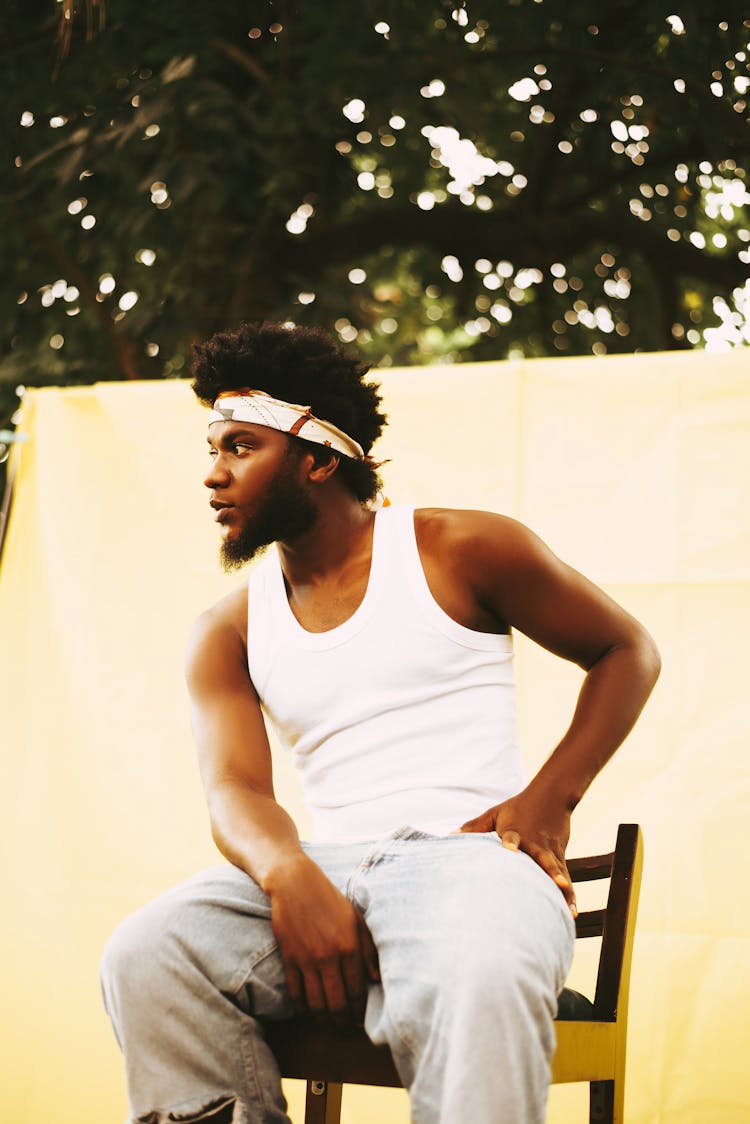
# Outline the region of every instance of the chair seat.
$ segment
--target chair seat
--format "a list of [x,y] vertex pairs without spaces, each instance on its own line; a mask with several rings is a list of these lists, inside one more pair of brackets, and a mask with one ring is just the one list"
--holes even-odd
[[[348,1026],[338,1030],[333,1024],[302,1015],[288,1020],[265,1023],[265,1034],[269,1045],[279,1061],[284,1075],[293,1078],[307,1078],[312,1072],[319,1080],[337,1082],[362,1083],[397,1087],[401,1084],[388,1046],[374,1046],[361,1027]],[[584,995],[566,987],[559,997],[557,1020],[571,1022],[593,1020],[593,1005]]]
[[265,1039],[278,1060],[282,1076],[306,1080],[312,1075],[320,1081],[400,1087],[402,1083],[396,1070],[390,1050],[386,1045],[374,1046],[361,1026],[335,1027],[332,1023],[304,1015],[298,1015],[292,1019],[276,1022],[267,1022],[264,1026]]

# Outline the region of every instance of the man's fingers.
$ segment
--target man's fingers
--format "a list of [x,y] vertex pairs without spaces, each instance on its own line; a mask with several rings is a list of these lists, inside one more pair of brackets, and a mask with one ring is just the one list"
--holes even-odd
[[564,860],[560,864],[561,868],[555,878],[556,883],[560,886],[574,919],[578,914],[577,904],[574,887],[565,861]]
[[576,899],[574,890],[571,882],[569,878],[562,874],[559,874],[554,877],[554,880],[561,890],[571,911],[572,916],[576,918],[578,914]]
[[318,1010],[323,1011],[327,1010],[336,1022],[348,1022],[352,1014],[343,974],[341,961],[337,960],[320,967],[320,978],[322,982],[323,1004]]
[[314,967],[306,967],[303,974],[304,997],[306,1009],[314,1013],[322,1013],[326,1008],[326,999],[323,984],[320,976]]
[[553,852],[548,850],[539,849],[534,852],[530,852],[530,855],[537,863],[552,879],[562,892],[573,916],[577,917],[577,908],[574,888],[564,860],[560,860]]
[[364,963],[359,949],[356,953],[346,956],[342,960],[342,971],[350,1009],[355,1021],[361,1022],[364,1016],[365,1000],[366,995],[364,973]]
[[516,831],[512,829],[508,829],[500,832],[500,838],[503,845],[505,848],[513,850],[519,850],[521,841],[520,834]]
[[462,825],[457,833],[485,833],[495,830],[495,825],[494,816],[490,810],[473,819],[466,822]]
[[289,966],[285,966],[285,974],[288,994],[294,1008],[298,1012],[304,1011],[306,1007],[303,982],[303,977],[296,967]]

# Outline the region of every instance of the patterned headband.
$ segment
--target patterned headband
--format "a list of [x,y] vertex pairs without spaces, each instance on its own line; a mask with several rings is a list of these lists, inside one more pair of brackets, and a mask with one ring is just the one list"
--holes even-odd
[[220,421],[240,421],[264,426],[326,446],[347,457],[359,459],[364,458],[364,451],[357,442],[331,423],[314,417],[309,407],[297,405],[274,399],[262,391],[244,388],[219,393],[209,417],[209,424]]

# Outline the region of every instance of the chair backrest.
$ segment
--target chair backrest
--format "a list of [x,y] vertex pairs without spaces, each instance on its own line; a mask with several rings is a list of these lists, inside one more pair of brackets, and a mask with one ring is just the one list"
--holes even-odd
[[615,1022],[623,1002],[627,1004],[627,998],[643,861],[643,847],[641,829],[635,824],[620,824],[614,851],[607,854],[568,860],[568,867],[573,883],[609,879],[610,884],[606,908],[581,912],[576,920],[576,937],[581,938],[601,936],[602,940],[592,1016],[596,1021]]
[[[607,854],[568,860],[568,867],[574,882],[609,879],[610,883],[606,908],[580,912],[576,922],[576,936],[581,938],[602,936],[602,941],[593,1011],[589,1018],[599,1022],[612,1022],[627,1015],[627,996],[642,864],[642,839],[639,825],[619,825],[614,852]],[[282,1076],[326,1082],[376,1085],[397,1087],[401,1084],[387,1046],[372,1046],[362,1027],[339,1029],[301,1014],[289,1020],[266,1024],[266,1037],[277,1059]]]

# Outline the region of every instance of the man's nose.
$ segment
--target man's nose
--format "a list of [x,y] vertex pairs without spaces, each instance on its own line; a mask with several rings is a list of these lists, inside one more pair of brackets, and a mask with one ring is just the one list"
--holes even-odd
[[229,474],[224,465],[220,456],[216,456],[211,461],[209,470],[204,477],[204,484],[207,488],[212,489],[218,488],[226,486],[229,480]]

